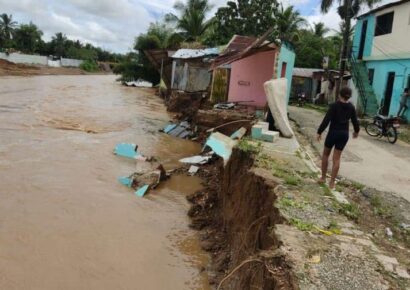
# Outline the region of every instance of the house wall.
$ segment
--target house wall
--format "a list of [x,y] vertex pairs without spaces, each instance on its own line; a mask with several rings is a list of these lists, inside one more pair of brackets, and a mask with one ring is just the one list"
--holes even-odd
[[207,90],[211,80],[211,74],[209,71],[209,65],[202,62],[202,60],[182,60],[178,59],[173,61],[172,80],[172,89],[180,90],[188,92],[192,92],[203,91]]
[[[373,87],[379,103],[384,97],[387,81],[387,77],[389,72],[395,72],[395,77],[392,96],[389,113],[389,115],[396,115],[399,108],[400,97],[405,87],[407,87],[410,74],[410,57],[409,59],[391,60],[367,61],[366,65],[368,69],[374,69]],[[406,113],[406,118],[410,120],[410,109]],[[410,100],[407,105],[410,107]]]
[[374,58],[379,57],[386,58],[386,54],[391,56],[404,57],[410,58],[410,48],[409,44],[410,28],[410,1],[375,13],[376,17],[380,15],[394,11],[393,26],[392,33],[378,36],[375,36],[371,56]]
[[231,68],[231,75],[229,89],[229,95],[228,100],[232,102],[241,101],[255,101],[248,104],[251,105],[262,107],[266,105],[266,95],[264,89],[264,83],[269,80],[272,79],[274,71],[275,51],[264,52],[258,53],[232,63]]
[[[364,60],[377,60],[397,58],[410,58],[409,38],[410,32],[410,2],[409,2],[389,8],[385,9],[359,19],[356,24],[353,42],[353,49],[356,57],[357,57],[360,44],[361,33],[362,25],[365,20],[368,20],[368,25],[364,52],[363,57]],[[384,35],[375,36],[376,22],[376,17],[390,12],[394,12],[392,32]]]
[[374,15],[370,15],[358,20],[355,27],[354,31],[354,35],[352,47],[353,53],[357,59],[358,55],[360,44],[362,30],[362,26],[364,21],[367,20],[368,24],[367,25],[367,30],[363,54],[363,58],[370,57],[372,52],[373,43],[375,27],[375,19]]
[[285,77],[287,80],[287,103],[288,103],[290,95],[291,89],[293,70],[295,61],[295,54],[293,50],[289,46],[284,43],[281,45],[277,66],[277,76],[280,77],[281,75],[282,66],[283,62],[286,62],[286,72]]

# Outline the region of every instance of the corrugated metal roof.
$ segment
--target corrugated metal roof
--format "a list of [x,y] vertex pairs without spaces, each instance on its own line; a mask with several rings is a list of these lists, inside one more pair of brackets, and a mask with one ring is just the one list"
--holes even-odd
[[212,65],[211,69],[225,65],[259,52],[263,51],[274,50],[277,48],[274,44],[267,41],[266,40],[273,30],[273,27],[267,31],[260,38],[250,37],[246,36],[234,35],[221,55],[215,59]]
[[321,72],[325,71],[323,69],[311,68],[296,68],[296,66],[293,70],[293,76],[301,77],[312,78],[314,72]]
[[219,49],[217,48],[207,48],[205,49],[180,49],[175,52],[172,56],[172,58],[182,59],[199,58],[212,55],[219,55]]

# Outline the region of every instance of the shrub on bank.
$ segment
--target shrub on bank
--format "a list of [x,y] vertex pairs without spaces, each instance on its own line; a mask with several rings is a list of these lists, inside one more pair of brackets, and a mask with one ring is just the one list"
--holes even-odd
[[98,71],[98,66],[96,62],[91,60],[84,60],[80,66],[81,69],[88,72],[93,72]]

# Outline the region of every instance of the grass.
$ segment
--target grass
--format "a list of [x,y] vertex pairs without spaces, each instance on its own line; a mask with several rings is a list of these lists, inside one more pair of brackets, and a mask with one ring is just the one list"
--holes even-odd
[[258,141],[256,145],[252,143],[251,143],[249,138],[242,138],[237,145],[239,149],[247,153],[256,154],[258,154],[261,150],[262,143]]
[[291,220],[290,218],[290,224],[296,227],[298,230],[303,231],[309,231],[313,230],[314,225],[311,223],[305,222],[301,220],[296,218],[292,218]]
[[377,215],[385,218],[387,217],[391,217],[392,215],[392,210],[387,206],[383,205],[383,202],[379,195],[373,195],[370,200],[370,204],[371,204],[373,208],[373,212]]
[[361,213],[358,205],[354,203],[351,203],[347,204],[338,204],[337,206],[339,209],[339,213],[343,214],[344,215],[348,218],[355,221],[358,221],[359,218]]
[[301,179],[299,177],[295,176],[285,176],[284,178],[285,184],[290,185],[296,186],[300,184],[301,183]]
[[323,193],[326,196],[333,197],[333,195],[329,187],[325,184],[320,184],[321,189],[322,187]]
[[306,202],[299,202],[293,199],[286,197],[284,197],[280,199],[279,204],[281,207],[286,208],[295,208],[302,209],[306,206]]

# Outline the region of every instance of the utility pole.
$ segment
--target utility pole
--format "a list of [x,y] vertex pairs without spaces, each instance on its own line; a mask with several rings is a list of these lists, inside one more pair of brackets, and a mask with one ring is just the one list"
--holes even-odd
[[339,95],[341,85],[342,85],[344,74],[345,73],[348,56],[350,37],[351,18],[352,14],[351,8],[352,0],[344,0],[344,10],[345,17],[344,21],[343,42],[342,50],[341,55],[340,69],[339,76],[339,81],[336,85],[335,99],[336,98],[337,99]]

